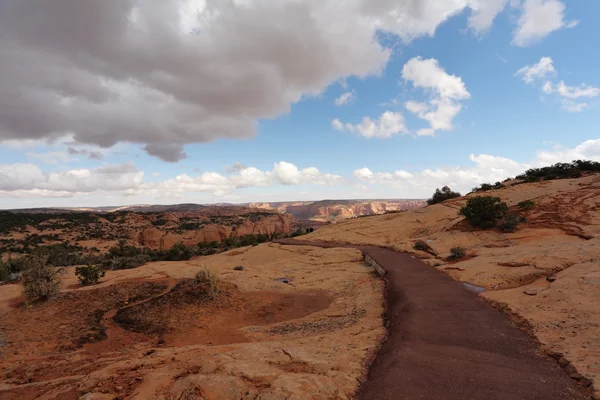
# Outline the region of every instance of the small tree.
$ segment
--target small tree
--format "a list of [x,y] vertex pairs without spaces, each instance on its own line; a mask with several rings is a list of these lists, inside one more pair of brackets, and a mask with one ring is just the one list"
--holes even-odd
[[460,209],[460,214],[466,217],[467,220],[474,226],[485,229],[495,226],[498,221],[504,217],[508,209],[507,204],[501,201],[500,197],[484,196],[476,196],[468,200],[466,206]]
[[105,271],[101,267],[97,266],[82,266],[80,267],[76,267],[75,273],[78,278],[79,282],[83,285],[97,284],[100,279],[105,276]]
[[26,258],[24,262],[22,278],[24,295],[30,301],[44,301],[57,294],[60,289],[60,276],[63,272],[63,269],[49,265],[47,256],[34,254]]
[[431,199],[427,200],[427,204],[430,205],[437,204],[449,199],[456,198],[461,196],[461,194],[457,192],[453,192],[448,186],[444,186],[441,190],[437,188]]

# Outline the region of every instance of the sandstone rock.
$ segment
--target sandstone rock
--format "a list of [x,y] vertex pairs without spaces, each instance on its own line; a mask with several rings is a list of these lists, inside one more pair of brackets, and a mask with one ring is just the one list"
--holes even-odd
[[536,289],[527,289],[522,292],[528,295],[533,296],[534,296],[538,294],[538,290]]
[[555,277],[557,276],[550,276],[546,278],[547,281],[553,283],[551,282],[555,282],[557,278]]
[[564,357],[560,357],[558,361],[560,363],[558,364],[562,366],[563,367],[567,367],[565,366],[569,365],[569,361],[565,358]]
[[102,393],[87,393],[79,398],[79,400],[111,400],[115,398],[115,396],[113,395]]
[[[173,247],[177,243],[181,242],[188,246],[200,243],[220,242],[233,234],[235,236],[240,236],[252,234],[264,234],[271,235],[277,233],[286,234],[292,232],[292,218],[288,215],[274,215],[272,216],[267,216],[257,221],[253,221],[249,218],[244,221],[243,224],[235,229],[231,226],[212,224],[207,225],[196,231],[185,231],[182,233],[178,233],[171,231],[163,230],[153,226],[144,226],[137,236],[137,243],[150,249],[157,250],[167,250]],[[168,214],[171,221],[178,218],[172,214]]]

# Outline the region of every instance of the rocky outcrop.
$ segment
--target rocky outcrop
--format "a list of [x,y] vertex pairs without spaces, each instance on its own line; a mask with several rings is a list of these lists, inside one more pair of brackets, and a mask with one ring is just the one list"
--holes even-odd
[[265,209],[288,213],[299,219],[325,221],[338,221],[357,217],[361,216],[383,214],[387,212],[391,212],[417,209],[426,205],[425,200],[324,200],[326,201],[308,202],[268,203],[251,203],[250,206]]
[[[286,234],[291,232],[293,220],[289,215],[279,215],[275,214],[255,221],[250,218],[245,219],[241,225],[237,226],[233,226],[213,224],[206,225],[196,230],[188,230],[181,232],[174,231],[169,229],[170,225],[163,227],[147,226],[143,227],[137,235],[137,243],[142,246],[155,250],[167,250],[173,247],[174,244],[181,242],[187,245],[195,245],[199,243],[221,242],[223,240],[232,236],[238,237],[251,234],[263,234],[270,235],[279,233]],[[179,219],[173,220],[173,215],[169,213],[170,222],[179,222]]]

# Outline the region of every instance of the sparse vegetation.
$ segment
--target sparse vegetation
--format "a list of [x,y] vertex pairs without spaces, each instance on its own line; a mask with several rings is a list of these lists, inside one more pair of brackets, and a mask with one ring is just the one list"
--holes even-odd
[[522,210],[528,210],[533,209],[535,205],[534,201],[530,200],[526,200],[518,203],[518,207]]
[[430,247],[425,241],[421,240],[417,240],[414,244],[414,249],[421,251],[429,252],[431,250]]
[[41,255],[33,255],[26,257],[24,262],[22,278],[23,288],[23,292],[28,301],[43,301],[47,300],[58,293],[60,288],[60,276],[64,270],[53,266],[48,263],[48,257]]
[[234,269],[236,271],[242,271],[244,270],[244,266],[238,265],[239,266],[235,266]]
[[479,192],[484,191],[497,190],[505,187],[505,185],[504,184],[500,182],[496,182],[494,185],[486,183],[472,189],[472,192]]
[[520,221],[520,219],[518,215],[513,214],[509,214],[505,216],[500,225],[501,230],[506,233],[510,233],[515,232]]
[[437,204],[449,199],[456,198],[461,196],[461,194],[457,192],[453,192],[448,186],[444,186],[441,190],[437,188],[431,199],[427,200],[427,204],[430,205]]
[[97,284],[101,278],[105,276],[105,271],[98,266],[81,266],[76,268],[75,273],[80,283],[83,285]]
[[456,260],[464,258],[466,255],[466,250],[465,248],[460,246],[456,246],[456,247],[451,248],[450,253],[451,251],[451,254],[449,258],[452,259]]
[[474,226],[485,229],[490,228],[496,225],[496,223],[504,217],[508,209],[507,204],[501,201],[500,197],[484,196],[476,196],[468,200],[466,206],[460,209],[460,214],[462,215]]
[[196,273],[194,281],[196,285],[200,286],[206,295],[212,300],[216,299],[220,291],[220,281],[217,275],[213,272],[206,268],[201,270]]
[[[0,257],[0,282],[2,282],[9,281],[11,277],[11,269],[9,264],[2,261]],[[0,256],[1,257],[1,253]]]
[[570,163],[558,163],[551,166],[539,168],[530,169],[515,178],[526,182],[534,182],[547,180],[564,179],[577,178],[581,176],[583,172],[600,172],[600,163],[598,162],[582,160],[576,160]]

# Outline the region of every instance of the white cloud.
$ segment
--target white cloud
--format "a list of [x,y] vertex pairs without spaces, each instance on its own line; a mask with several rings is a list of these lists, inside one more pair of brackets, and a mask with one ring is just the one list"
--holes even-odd
[[409,179],[414,177],[412,174],[406,171],[402,170],[399,170],[394,172],[394,175],[399,178],[404,179]]
[[470,6],[472,10],[468,23],[470,28],[478,34],[486,33],[491,27],[496,16],[503,11],[509,0],[472,0]]
[[580,86],[569,86],[565,85],[563,81],[560,81],[556,88],[556,91],[560,96],[571,99],[576,99],[582,97],[586,97],[590,98],[600,95],[600,89],[595,87],[590,86],[585,84],[581,84]]
[[438,60],[434,59],[424,59],[420,57],[416,57],[409,60],[404,66],[402,72],[402,78],[413,83],[414,87],[430,89],[439,94],[440,98],[445,98],[457,100],[470,99],[470,95],[466,88],[464,83],[461,78],[447,73],[440,66]]
[[69,161],[69,157],[67,153],[63,152],[53,152],[41,153],[27,152],[26,154],[29,159],[38,160],[46,164],[55,165],[61,163],[59,162],[66,163]]
[[[311,184],[322,185],[334,185],[343,181],[341,176],[328,173],[322,173],[315,166],[299,170],[295,165],[283,161],[275,164],[272,171],[262,171],[254,167],[242,167],[227,176],[214,172],[205,172],[196,176],[184,174],[159,182],[145,182],[144,172],[137,169],[133,163],[118,165],[106,165],[93,169],[75,169],[70,171],[45,173],[35,164],[0,164],[0,197],[21,197],[35,194],[45,197],[70,197],[93,193],[118,192],[128,196],[149,195],[180,194],[202,192],[220,196],[231,195],[236,189],[251,188],[260,188],[270,186],[277,182],[283,185]],[[156,178],[160,175],[155,172],[151,175]]]
[[575,113],[581,112],[587,108],[589,108],[589,104],[585,103],[579,103],[571,101],[565,100],[566,101],[562,101],[562,108],[566,111],[570,112]]
[[[577,101],[576,100],[582,98],[592,98],[600,95],[600,89],[583,83],[578,86],[568,86],[562,80],[556,84],[549,80],[546,80],[540,90],[545,94],[549,95],[553,94],[557,96],[559,102],[564,110],[570,112],[580,112],[589,107],[588,103]],[[518,70],[514,76],[521,76],[524,82],[529,83],[534,83],[545,78],[549,75],[556,75],[557,73],[553,65],[553,60],[549,57],[542,57],[537,64],[525,66]],[[542,101],[546,100],[542,97]]]
[[342,177],[338,175],[328,174],[321,173],[317,168],[311,167],[300,170],[293,164],[282,161],[275,164],[272,174],[282,185],[293,185],[305,183],[311,183],[321,185],[330,185],[338,183],[342,180]]
[[333,119],[331,123],[333,128],[337,130],[342,131],[344,130],[344,124],[338,119]]
[[542,87],[542,91],[547,94],[551,94],[554,90],[552,83],[550,81],[546,81]]
[[353,171],[353,176],[361,181],[373,184],[389,184],[393,185],[399,182],[398,180],[406,179],[410,179],[414,177],[412,174],[406,171],[402,170],[395,171],[392,173],[387,172],[377,173],[373,172],[367,167]]
[[[377,120],[373,120],[369,117],[364,117],[361,123],[356,125],[346,124],[343,128],[350,132],[357,132],[366,138],[375,138],[386,139],[398,134],[409,133],[404,123],[404,118],[402,114],[398,112],[386,111]],[[340,125],[335,124],[334,127],[341,126],[341,122],[336,120],[333,121],[340,122]]]
[[518,70],[515,74],[515,76],[522,76],[523,81],[527,83],[532,83],[538,80],[544,79],[549,75],[556,75],[556,71],[554,67],[552,58],[548,57],[542,57],[537,64],[529,65],[523,67]]
[[522,9],[522,13],[517,23],[517,28],[514,33],[513,43],[522,47],[528,46],[540,40],[552,32],[566,27],[571,28],[577,25],[577,21],[566,22],[564,14],[565,6],[561,1],[555,0],[524,0]]
[[435,132],[433,129],[429,128],[422,128],[424,129],[419,129],[417,132],[417,136],[435,136]]
[[[272,118],[286,112],[304,96],[318,95],[332,83],[349,76],[363,77],[379,73],[387,63],[390,52],[374,39],[380,15],[387,15],[394,7],[388,4],[373,15],[363,13],[363,0],[353,0],[351,4],[323,3],[309,0],[274,2],[254,0],[242,1],[211,1],[202,6],[188,7],[189,1],[181,0],[162,2],[99,2],[92,6],[77,2],[41,3],[35,0],[21,0],[3,8],[0,17],[0,49],[2,82],[0,86],[0,120],[4,121],[0,134],[1,140],[24,140],[53,139],[72,132],[76,143],[110,147],[119,142],[141,143],[147,152],[166,161],[176,161],[186,156],[183,148],[184,144],[206,142],[219,138],[246,138],[255,134],[258,119]],[[32,15],[45,16],[34,22],[35,30],[25,28]],[[422,34],[408,27],[417,36]]]
[[[486,30],[502,7],[502,1],[485,2],[481,0],[420,1],[358,0],[324,2],[311,0],[279,1],[246,0],[242,1],[218,1],[176,0],[164,2],[130,1],[126,2],[100,1],[92,6],[78,2],[40,2],[36,0],[20,0],[2,8],[0,15],[0,72],[3,78],[0,87],[1,141],[45,141],[71,135],[75,145],[94,145],[107,148],[121,142],[140,144],[147,153],[171,163],[187,156],[183,147],[189,143],[204,143],[220,138],[248,138],[255,134],[258,120],[276,117],[289,111],[291,106],[307,96],[318,96],[330,85],[350,77],[378,75],[387,64],[391,51],[377,40],[379,32],[396,35],[406,42],[422,36],[433,36],[438,26],[468,8],[473,10],[469,24],[477,33]],[[351,97],[347,94],[340,102],[349,101]],[[41,17],[31,22],[32,15]]]
[[419,114],[424,113],[428,110],[429,110],[429,105],[425,103],[413,101],[407,101],[405,104],[406,109],[415,114]]
[[473,164],[468,167],[441,167],[434,169],[427,169],[414,173],[409,173],[404,171],[388,172],[374,172],[365,167],[354,171],[353,175],[361,184],[374,185],[381,185],[401,190],[401,197],[418,198],[430,197],[435,189],[447,185],[463,194],[484,183],[494,183],[520,174],[532,167],[540,167],[560,162],[568,162],[578,159],[600,161],[600,139],[591,139],[571,149],[555,146],[551,151],[539,151],[530,163],[522,163],[504,157],[484,154],[475,155],[471,154],[469,158]]
[[422,129],[416,132],[421,136],[430,136],[439,130],[451,130],[453,126],[452,121],[460,112],[462,108],[460,101],[470,98],[470,94],[467,90],[462,78],[457,76],[448,74],[439,64],[437,59],[424,59],[415,56],[404,65],[402,72],[402,78],[412,83],[414,87],[432,91],[432,97],[428,103],[409,101],[405,103],[405,107],[420,118],[429,122],[430,128]]
[[240,188],[247,187],[263,187],[270,186],[273,180],[272,177],[272,173],[268,172],[264,172],[254,167],[247,167],[239,170],[239,175],[229,178],[236,187]]
[[38,190],[47,193],[53,192],[70,193],[80,193],[100,191],[114,191],[125,190],[140,185],[143,181],[144,173],[136,168],[133,163],[118,165],[107,165],[93,169],[79,169],[62,172],[43,173],[39,167],[33,164],[6,164],[0,165],[0,191],[7,193],[18,190]]
[[560,162],[568,162],[579,159],[598,161],[600,162],[600,139],[592,139],[584,142],[572,149],[566,148],[558,145],[553,147],[553,151],[538,151],[536,157],[535,166],[541,166],[554,164]]
[[338,106],[344,105],[352,102],[356,97],[354,93],[354,91],[350,92],[346,92],[342,94],[337,98],[335,99],[334,104]]

